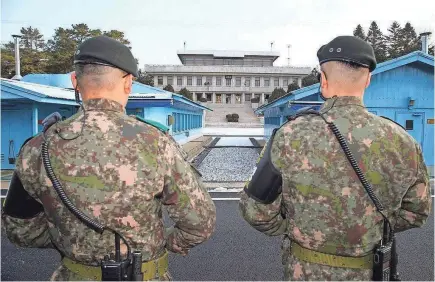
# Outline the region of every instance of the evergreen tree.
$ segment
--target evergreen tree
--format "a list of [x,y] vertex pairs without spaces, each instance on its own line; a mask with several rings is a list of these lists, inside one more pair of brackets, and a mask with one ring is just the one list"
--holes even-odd
[[310,86],[311,85],[315,84],[319,82],[317,77],[319,73],[319,71],[315,68],[314,67],[310,74],[302,78],[302,87]]
[[268,100],[268,103],[272,102],[277,99],[287,94],[283,88],[275,88],[270,96]]
[[188,89],[184,87],[184,88],[181,89],[178,93],[188,99],[193,100],[193,95]]
[[401,42],[402,30],[401,26],[400,25],[397,21],[394,21],[388,30],[387,40],[387,45],[388,59],[393,59],[399,57],[403,52],[403,47]]
[[292,82],[294,83],[288,85],[287,93],[291,92],[300,88],[296,81]]
[[362,40],[366,40],[366,36],[364,31],[361,25],[359,23],[353,32],[353,35],[362,39]]
[[370,26],[367,35],[366,41],[373,47],[377,63],[379,63],[383,62],[387,60],[387,49],[385,36],[383,34],[375,21],[373,21]]
[[175,93],[175,91],[173,87],[171,87],[173,86],[169,84],[167,85],[162,89],[164,90]]
[[421,49],[421,43],[418,36],[413,27],[409,22],[407,22],[404,27],[401,31],[400,35],[401,41],[400,39],[401,45],[401,51],[398,56],[402,56]]

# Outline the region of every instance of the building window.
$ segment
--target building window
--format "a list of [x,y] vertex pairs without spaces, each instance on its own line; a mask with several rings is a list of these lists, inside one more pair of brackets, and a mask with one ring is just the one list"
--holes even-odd
[[241,77],[236,77],[236,86],[240,87],[241,85]]
[[163,85],[163,76],[158,76],[158,85]]
[[286,87],[289,85],[289,82],[287,78],[286,77],[283,81],[283,86]]
[[178,76],[177,79],[177,85],[180,86],[182,85],[182,77]]
[[251,94],[245,94],[245,101],[251,101]]
[[246,78],[245,81],[245,86],[250,87],[250,78]]
[[235,96],[235,100],[236,104],[241,104],[242,100],[241,98],[241,94],[236,94]]
[[221,86],[222,84],[222,77],[216,77],[216,84],[217,86]]
[[231,86],[231,78],[226,78],[226,86]]
[[169,85],[173,85],[173,77],[172,76],[168,76],[167,79],[167,84]]
[[187,85],[190,86],[192,85],[192,78],[193,77],[189,76],[187,78]]
[[265,87],[269,87],[270,85],[270,79],[268,78],[264,78],[264,85]]
[[212,77],[211,76],[207,76],[206,79],[206,85],[210,85],[211,87],[212,83]]
[[222,103],[222,95],[220,94],[216,94],[216,103]]
[[274,81],[274,85],[275,87],[279,86],[279,78],[275,78]]
[[406,130],[413,130],[413,120],[406,120],[406,122],[405,126]]
[[199,101],[201,99],[202,95],[202,93],[196,93],[196,100]]
[[255,80],[255,86],[258,87],[260,86],[260,77],[256,77]]
[[197,77],[197,86],[201,86],[202,84],[202,77]]

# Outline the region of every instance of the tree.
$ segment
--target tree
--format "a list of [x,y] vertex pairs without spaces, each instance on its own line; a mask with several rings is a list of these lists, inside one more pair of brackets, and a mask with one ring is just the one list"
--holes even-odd
[[379,63],[383,62],[387,60],[387,49],[385,36],[383,34],[375,21],[373,21],[370,26],[367,35],[366,41],[373,47],[377,63]]
[[434,45],[430,45],[432,46],[429,46],[428,53],[433,56],[434,56]]
[[415,30],[412,25],[408,22],[407,22],[402,30],[401,29],[400,36],[401,48],[403,48],[399,54],[399,56],[402,56],[410,53],[414,51],[420,50],[420,43],[421,45],[419,38],[416,33]]
[[140,68],[138,72],[138,77],[137,81],[143,84],[150,85],[150,86],[154,86],[154,78],[153,76],[149,74],[145,74]]
[[184,88],[181,89],[178,93],[188,99],[193,100],[193,95],[188,89],[184,87]]
[[175,93],[175,91],[173,87],[171,87],[173,86],[169,84],[162,89],[164,90]]
[[359,23],[353,32],[353,35],[362,39],[362,40],[366,40],[366,36],[364,31],[361,25]]
[[315,84],[319,82],[318,77],[319,71],[315,68],[314,67],[310,74],[302,78],[302,87],[310,86],[311,85]]
[[270,103],[279,98],[282,97],[287,94],[283,88],[275,88],[270,96],[268,100],[268,103]]
[[399,57],[403,52],[403,47],[401,41],[401,37],[402,29],[400,25],[397,21],[394,21],[388,30],[387,40],[387,47],[388,59],[391,59]]
[[51,60],[48,69],[52,73],[65,73],[73,70],[73,59],[74,53],[78,46],[84,41],[89,38],[101,35],[105,35],[127,45],[131,43],[125,37],[123,32],[115,30],[107,31],[102,31],[99,29],[90,29],[87,24],[81,23],[71,25],[71,28],[67,29],[60,27],[56,29],[53,38],[47,42],[47,49],[51,57]]
[[[37,28],[27,27],[28,28],[23,27],[20,31],[22,37],[19,41],[20,57],[20,74],[23,76],[30,73],[44,73],[46,70],[46,66],[48,59],[47,53],[43,50],[45,47],[45,42],[42,35]],[[1,46],[1,59],[2,77],[11,78],[15,73],[15,43],[11,41]]]
[[296,81],[292,82],[294,83],[288,85],[287,93],[291,92],[300,88]]

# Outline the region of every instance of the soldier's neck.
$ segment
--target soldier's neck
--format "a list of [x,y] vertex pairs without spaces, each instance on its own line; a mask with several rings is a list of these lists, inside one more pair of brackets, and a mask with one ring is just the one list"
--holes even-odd
[[95,99],[105,99],[114,101],[120,104],[124,107],[125,107],[127,102],[124,97],[118,97],[120,96],[113,93],[87,93],[82,95],[83,102],[84,101]]

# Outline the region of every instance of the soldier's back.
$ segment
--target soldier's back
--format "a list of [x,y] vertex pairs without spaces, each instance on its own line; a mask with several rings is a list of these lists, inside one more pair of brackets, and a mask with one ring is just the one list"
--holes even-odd
[[[283,176],[283,204],[286,209],[286,217],[289,222],[287,234],[292,241],[305,248],[325,253],[346,256],[363,256],[369,254],[380,240],[382,232],[382,216],[378,213],[346,157],[336,138],[323,119],[315,115],[300,117],[286,124],[277,132],[272,150],[272,161],[280,170]],[[404,129],[390,120],[371,114],[360,104],[339,103],[332,107],[324,106],[321,111],[328,122],[334,122],[346,140],[354,156],[380,200],[385,207],[387,216],[394,222],[401,207],[402,197],[417,180],[417,168],[422,154],[417,143]],[[328,276],[331,280],[371,279],[371,269],[352,269],[309,264],[290,256],[287,265],[288,273],[298,274],[291,279],[323,279]]]
[[[85,106],[85,123],[82,110],[68,119],[52,126],[46,133],[49,140],[49,154],[54,173],[61,182],[66,193],[78,209],[103,224],[109,226],[124,235],[135,248],[142,251],[144,260],[151,260],[160,256],[165,251],[164,228],[162,220],[161,203],[155,198],[162,190],[164,183],[164,169],[162,165],[165,154],[171,154],[162,150],[168,139],[157,129],[125,114],[120,105],[109,100],[90,100]],[[37,189],[29,191],[42,201],[49,221],[52,240],[68,258],[89,265],[98,265],[99,259],[114,250],[114,235],[106,231],[102,236],[84,225],[64,206],[52,186],[40,161],[38,161],[42,136],[38,136],[23,147],[23,163],[27,164],[22,172],[29,175],[33,174],[40,183]],[[37,187],[33,184],[26,187]]]

